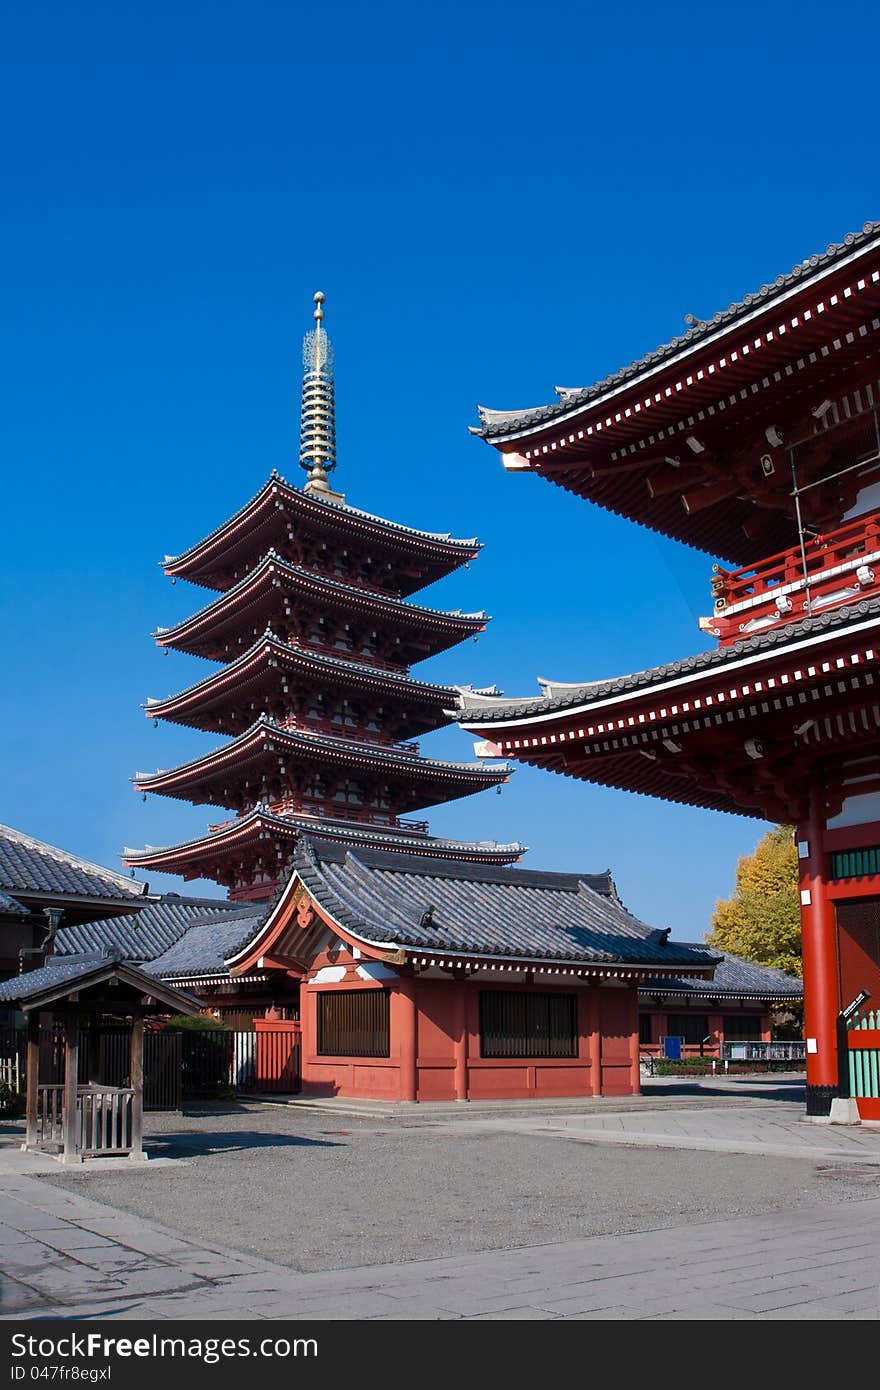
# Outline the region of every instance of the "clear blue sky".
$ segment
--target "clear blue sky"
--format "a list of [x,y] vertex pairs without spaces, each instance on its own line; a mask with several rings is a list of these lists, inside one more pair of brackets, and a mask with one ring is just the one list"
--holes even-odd
[[[486,549],[475,566],[425,593],[425,602],[492,612],[488,634],[421,667],[434,680],[497,684],[510,695],[534,691],[536,675],[574,681],[630,671],[702,649],[695,617],[708,609],[709,558],[663,542],[534,478],[505,475],[494,452],[467,434],[477,403],[513,408],[551,400],[554,384],[587,385],[681,331],[685,312],[708,315],[880,213],[877,189],[876,10],[866,5],[676,5],[335,3],[36,4],[7,10],[2,48],[3,186],[2,633],[0,820],[112,866],[123,845],[168,844],[223,816],[156,797],[143,804],[127,780],[135,770],[171,766],[212,746],[212,735],[147,723],[140,702],[182,688],[207,666],[154,648],[148,633],[200,606],[207,594],[163,578],[156,561],[197,541],[254,493],[274,466],[296,481],[300,342],[314,289],[324,289],[337,360],[339,483],[353,504],[419,527],[481,537]],[[761,823],[670,806],[522,769],[505,789],[431,812],[434,833],[524,840],[532,867],[612,869],[627,904],[677,937],[701,937],[716,897],[731,889],[736,860],[762,833]],[[423,743],[434,755],[470,756],[470,736],[450,728]],[[152,886],[182,889],[181,880],[153,877]]]

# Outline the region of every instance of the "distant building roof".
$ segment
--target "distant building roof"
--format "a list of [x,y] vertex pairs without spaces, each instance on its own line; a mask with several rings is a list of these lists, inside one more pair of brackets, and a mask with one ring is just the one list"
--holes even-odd
[[45,904],[67,905],[78,909],[79,917],[94,904],[96,915],[114,905],[122,912],[136,910],[147,891],[145,884],[46,843],[8,826],[0,825],[0,890],[11,895],[17,902],[31,910],[37,910]]
[[55,952],[58,957],[113,947],[118,948],[125,959],[142,962],[153,960],[174,945],[196,922],[219,921],[240,910],[241,905],[219,898],[186,897],[175,893],[169,893],[146,905],[136,917],[112,917],[60,929],[55,940]]
[[230,904],[234,911],[194,922],[175,944],[147,965],[148,972],[166,980],[184,979],[190,980],[196,977],[226,976],[227,972],[225,961],[248,942],[261,924],[269,909],[269,904]]
[[26,1011],[66,998],[74,988],[84,990],[113,979],[134,989],[143,991],[162,1007],[192,1015],[198,1014],[202,1006],[195,997],[149,977],[135,965],[121,960],[118,952],[85,954],[61,960],[54,958],[42,967],[0,982],[0,1004],[17,1004]]
[[11,916],[29,916],[29,909],[25,907],[10,895],[0,890],[0,915]]
[[[695,995],[717,998],[732,997],[769,1001],[776,999],[794,1001],[803,997],[803,981],[780,970],[755,963],[729,953],[717,951],[713,946],[714,953],[720,957],[713,980],[678,978],[649,979],[640,983],[640,991],[644,994],[664,993],[676,996]],[[692,945],[706,949],[706,943],[686,943]]]

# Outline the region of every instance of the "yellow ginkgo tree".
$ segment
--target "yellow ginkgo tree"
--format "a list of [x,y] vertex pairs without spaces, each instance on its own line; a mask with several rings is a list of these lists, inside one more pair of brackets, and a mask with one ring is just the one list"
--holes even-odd
[[801,937],[797,858],[791,825],[772,828],[759,842],[753,853],[740,859],[737,864],[735,890],[730,898],[718,902],[712,918],[712,930],[707,939],[710,945],[760,964],[781,969],[793,975],[801,975]]

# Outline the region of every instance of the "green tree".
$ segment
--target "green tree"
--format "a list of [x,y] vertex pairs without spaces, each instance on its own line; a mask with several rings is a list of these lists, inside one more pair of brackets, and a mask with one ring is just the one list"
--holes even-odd
[[707,939],[708,944],[763,965],[782,969],[793,975],[802,975],[801,938],[797,855],[791,826],[782,825],[774,828],[763,837],[752,854],[738,860],[734,893],[729,899],[718,902],[712,919],[712,930]]

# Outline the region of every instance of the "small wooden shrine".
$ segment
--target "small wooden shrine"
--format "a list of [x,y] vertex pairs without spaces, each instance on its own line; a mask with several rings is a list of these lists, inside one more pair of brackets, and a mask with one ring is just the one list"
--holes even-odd
[[[197,1015],[203,1007],[195,997],[164,983],[111,953],[52,958],[38,969],[0,983],[0,1003],[19,1007],[27,1016],[27,1095],[25,1152],[54,1155],[65,1163],[78,1163],[90,1157],[123,1157],[143,1162],[142,1134],[144,1025],[147,1018],[172,1014]],[[102,1077],[98,1027],[109,1019],[130,1029],[129,1085],[123,1087],[106,1085]],[[40,1084],[41,1026],[48,1011],[63,1033],[64,1077],[62,1084]]]

